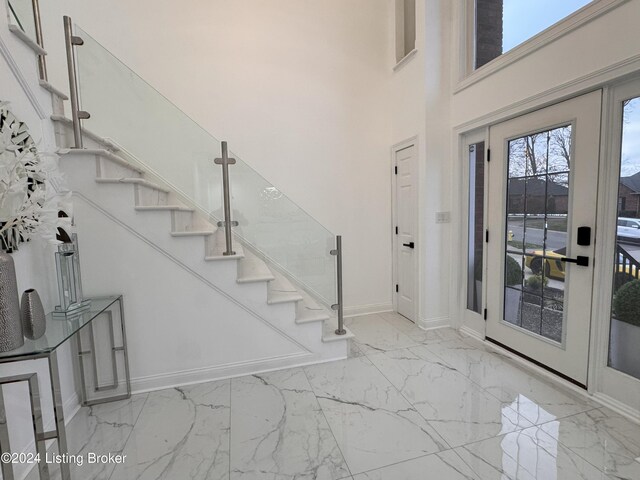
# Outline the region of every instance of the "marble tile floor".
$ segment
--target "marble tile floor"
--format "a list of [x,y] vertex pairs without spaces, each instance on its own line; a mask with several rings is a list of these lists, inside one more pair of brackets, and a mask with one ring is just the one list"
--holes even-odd
[[[135,395],[127,401],[81,409],[68,427],[71,451],[126,454],[125,464],[73,466],[74,478],[85,480],[181,479],[282,480],[292,479],[463,480],[574,480],[617,479],[640,480],[640,426],[597,404],[525,370],[508,358],[451,329],[424,331],[397,314],[388,313],[351,318],[347,323],[355,337],[347,360]],[[36,470],[28,478],[37,479]]]

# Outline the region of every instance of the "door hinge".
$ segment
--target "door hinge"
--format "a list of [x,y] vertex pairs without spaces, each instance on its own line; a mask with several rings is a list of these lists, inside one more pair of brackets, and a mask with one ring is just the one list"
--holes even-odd
[[487,162],[490,162],[491,160],[491,150],[489,149],[487,149]]
[[396,166],[395,165],[394,170],[395,175],[399,174],[398,173],[398,167]]
[[398,235],[398,226],[396,226],[395,229],[395,234]]
[[486,308],[485,307],[483,314],[484,319],[486,322],[488,315],[488,313]]
[[399,286],[397,283],[395,287],[396,292],[399,292]]
[[489,230],[487,229],[485,233],[485,242],[488,243],[489,243]]

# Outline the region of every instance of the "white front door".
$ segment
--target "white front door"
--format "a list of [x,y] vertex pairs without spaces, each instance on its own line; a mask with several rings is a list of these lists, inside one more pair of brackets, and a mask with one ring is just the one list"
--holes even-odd
[[580,385],[586,386],[590,328],[600,133],[601,91],[596,91],[490,127],[490,146],[488,216],[489,241],[487,251],[487,338],[539,363]]
[[396,239],[395,245],[396,271],[396,300],[398,313],[415,322],[417,314],[417,301],[416,297],[417,269],[416,240],[417,223],[416,214],[417,210],[416,167],[416,151],[415,144],[395,151],[395,179]]

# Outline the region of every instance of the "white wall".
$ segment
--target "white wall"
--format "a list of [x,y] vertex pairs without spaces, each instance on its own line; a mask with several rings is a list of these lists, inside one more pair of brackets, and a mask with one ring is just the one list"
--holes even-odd
[[[3,9],[0,18],[0,99],[10,101],[10,110],[21,120],[26,122],[40,152],[54,152],[53,128],[47,118],[51,113],[51,95],[38,86],[36,63],[34,54],[8,30]],[[46,311],[52,311],[57,299],[57,287],[54,256],[55,247],[35,236],[31,242],[21,244],[18,251],[13,253],[19,294],[29,288],[35,288],[39,293]],[[16,452],[34,448],[27,384],[5,386],[4,393],[12,450]],[[30,361],[0,365],[0,377],[37,372],[44,418],[45,430],[52,430],[54,422],[47,360]],[[71,416],[78,407],[70,349],[68,343],[58,350],[63,400],[65,404],[65,415]],[[25,472],[26,465],[16,465],[16,478],[20,478]],[[18,77],[26,83],[26,87],[19,82]]]
[[74,21],[218,138],[228,140],[232,150],[333,232],[344,235],[345,263],[345,300],[347,307],[389,308],[391,301],[390,173],[388,168],[390,139],[389,86],[391,71],[387,60],[391,54],[389,13],[391,8],[389,0],[285,0],[203,1],[177,2],[152,0],[99,2],[65,0],[47,8],[47,44],[52,82],[61,89],[66,85],[60,14],[72,14]]
[[[391,91],[392,145],[417,135],[419,159],[419,196],[418,203],[419,235],[417,240],[419,259],[419,320],[424,327],[433,327],[449,323],[450,224],[435,224],[436,212],[450,211],[450,173],[451,151],[447,140],[450,136],[449,110],[450,106],[450,45],[448,40],[450,35],[450,1],[418,0],[416,4],[416,54],[406,63],[398,67],[393,74]],[[393,54],[389,58],[390,68],[396,63]]]

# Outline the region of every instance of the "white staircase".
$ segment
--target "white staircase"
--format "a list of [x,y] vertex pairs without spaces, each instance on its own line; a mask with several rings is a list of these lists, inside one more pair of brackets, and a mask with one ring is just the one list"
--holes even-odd
[[315,301],[309,293],[298,287],[274,266],[270,266],[258,253],[242,243],[241,239],[234,237],[234,256],[224,256],[225,244],[224,227],[219,227],[194,208],[188,206],[169,188],[145,172],[144,167],[135,164],[110,141],[86,130],[83,131],[85,148],[80,150],[68,148],[72,138],[71,121],[58,114],[51,116],[56,125],[56,136],[59,147],[60,164],[70,189],[77,195],[87,198],[143,236],[146,240],[178,260],[186,268],[198,274],[282,332],[315,354],[320,361],[347,357],[349,339],[354,336],[348,330],[346,335],[336,335],[337,319],[332,312]]
[[[224,256],[225,245],[224,228],[220,228],[202,213],[185,202],[160,179],[156,178],[134,159],[121,150],[114,142],[86,129],[82,130],[85,149],[78,150],[70,148],[73,143],[72,121],[65,116],[64,106],[67,96],[48,82],[38,79],[37,69],[28,64],[23,84],[47,91],[51,99],[51,120],[60,159],[60,168],[64,172],[67,184],[76,197],[84,199],[117,221],[192,275],[200,278],[277,331],[304,350],[306,354],[286,354],[281,363],[256,361],[256,371],[276,365],[293,366],[285,359],[290,355],[293,362],[307,363],[346,358],[349,348],[349,342],[353,335],[347,330],[347,335],[336,335],[337,319],[333,312],[318,303],[309,293],[298,287],[278,269],[234,236],[234,256]],[[31,51],[34,57],[45,52],[19,29],[9,26],[10,32]],[[188,381],[198,378],[210,378],[208,374],[190,376]],[[142,273],[146,266],[142,263],[133,267]],[[159,385],[166,380],[157,382],[152,378],[146,385]],[[245,366],[238,366],[237,372],[250,373]],[[171,374],[174,382],[180,383],[179,374]],[[17,77],[21,75],[20,67],[16,66],[14,72]],[[224,372],[235,372],[233,365]],[[122,292],[131,296],[136,292]]]

